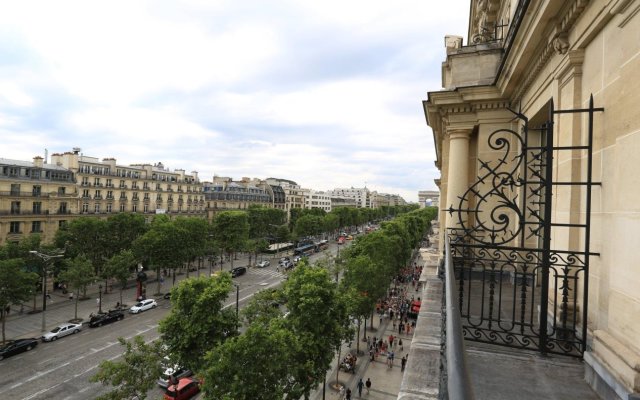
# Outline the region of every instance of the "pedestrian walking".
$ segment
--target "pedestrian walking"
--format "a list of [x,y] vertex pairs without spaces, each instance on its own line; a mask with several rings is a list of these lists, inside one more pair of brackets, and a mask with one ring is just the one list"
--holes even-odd
[[401,372],[404,372],[406,366],[407,360],[406,356],[402,356],[404,357],[401,360]]
[[346,395],[345,399],[347,400],[351,400],[351,395],[352,393],[350,388],[347,388],[346,391]]
[[365,385],[367,390],[367,394],[369,394],[372,383],[371,384],[370,378],[367,378],[367,382],[366,380]]
[[388,339],[389,343],[389,347],[392,348],[393,348],[393,343],[395,338],[392,334],[390,335],[389,335]]
[[364,381],[363,383],[362,378],[360,378],[357,384],[359,398],[360,397],[362,396],[362,390],[364,386]]
[[402,321],[401,321],[398,326],[398,334],[400,335],[404,329],[404,325]]
[[400,348],[401,351],[405,350],[403,348],[403,342],[401,338],[400,338],[398,342],[398,344]]
[[345,392],[345,388],[344,386],[340,386],[339,394],[339,398],[340,400],[344,400]]
[[69,300],[73,300],[74,297],[74,293],[73,292],[69,292]]

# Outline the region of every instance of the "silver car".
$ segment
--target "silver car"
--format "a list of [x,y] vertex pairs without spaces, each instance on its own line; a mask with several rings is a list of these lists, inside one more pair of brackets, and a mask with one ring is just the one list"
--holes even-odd
[[270,266],[270,261],[266,260],[263,260],[257,264],[257,267],[262,268],[264,268]]
[[157,306],[157,302],[153,299],[145,299],[137,303],[129,309],[129,313],[136,314],[140,312],[148,310],[156,307]]
[[62,337],[80,332],[82,328],[82,324],[72,323],[66,323],[57,326],[49,332],[45,333],[41,338],[43,342],[54,341]]

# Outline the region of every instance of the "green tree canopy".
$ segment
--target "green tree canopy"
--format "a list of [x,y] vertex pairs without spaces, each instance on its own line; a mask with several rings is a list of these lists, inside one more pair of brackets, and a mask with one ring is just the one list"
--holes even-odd
[[34,273],[26,272],[23,259],[15,258],[17,259],[0,260],[0,318],[2,321],[2,341],[5,342],[5,320],[6,314],[5,310],[13,304],[19,304],[29,300],[34,291],[36,282],[38,281],[38,275]]
[[118,341],[126,348],[121,361],[104,360],[99,365],[99,371],[90,378],[90,382],[99,382],[105,385],[109,385],[114,388],[108,393],[98,397],[97,400],[116,400],[136,398],[142,400],[147,399],[147,392],[155,387],[156,381],[162,372],[161,368],[162,350],[160,341],[155,341],[147,344],[142,336],[137,335],[131,342],[119,337]]
[[223,305],[232,287],[231,277],[229,273],[222,273],[212,277],[193,278],[181,281],[172,291],[171,299],[172,307],[168,316],[161,321],[159,329],[164,343],[177,362],[193,371],[203,371],[205,366],[204,356],[208,351],[213,349],[235,331],[236,321],[235,311],[228,308],[224,309]]
[[209,367],[204,374],[204,390],[206,399],[242,400],[280,400],[284,398],[290,384],[289,379],[294,355],[300,352],[298,339],[294,332],[284,327],[282,323],[275,322],[267,325],[259,324],[251,325],[243,335],[228,340],[216,349],[207,355],[207,363]]
[[78,318],[77,312],[78,302],[80,295],[80,290],[84,293],[86,292],[86,287],[95,281],[96,277],[95,277],[93,268],[90,261],[83,254],[72,259],[63,260],[67,268],[59,275],[59,279],[63,282],[67,282],[71,290],[75,291],[77,294],[75,298],[75,318]]

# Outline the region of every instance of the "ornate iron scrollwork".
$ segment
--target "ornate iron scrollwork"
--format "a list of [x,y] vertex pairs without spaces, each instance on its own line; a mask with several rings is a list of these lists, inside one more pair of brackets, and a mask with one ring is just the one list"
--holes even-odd
[[[509,129],[498,129],[487,137],[487,147],[494,158],[478,161],[478,175],[476,180],[459,199],[457,207],[450,205],[448,211],[457,224],[448,232],[458,285],[459,304],[463,321],[463,333],[467,339],[556,353],[580,356],[586,347],[586,311],[588,287],[589,246],[590,196],[593,183],[591,179],[591,149],[593,141],[593,113],[604,109],[594,109],[592,100],[589,108],[582,110],[554,110],[551,101],[548,121],[539,128],[531,129],[527,118],[519,112],[514,113],[521,126],[520,132]],[[556,223],[552,222],[551,203],[553,188],[558,185],[585,185],[587,218],[584,224]],[[553,136],[554,114],[588,111],[588,145],[554,147]],[[554,182],[552,173],[554,152],[577,149],[588,151],[588,178],[581,182]],[[583,249],[551,249],[551,229],[556,226],[584,230],[586,243]],[[579,317],[578,308],[582,310],[582,321]]]

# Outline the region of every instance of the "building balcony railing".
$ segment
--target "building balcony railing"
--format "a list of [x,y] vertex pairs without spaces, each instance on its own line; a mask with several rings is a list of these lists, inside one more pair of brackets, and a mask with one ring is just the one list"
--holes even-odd
[[0,196],[19,197],[30,197],[47,198],[51,196],[47,193],[25,192],[13,191],[0,191]]
[[49,214],[49,210],[32,211],[33,210],[0,210],[0,215],[9,215],[22,216],[43,215],[47,215]]
[[63,198],[74,198],[78,196],[78,192],[68,193],[57,192],[55,195],[56,197]]
[[444,297],[446,314],[443,329],[446,332],[444,344],[444,362],[446,365],[446,382],[442,389],[446,390],[448,396],[447,398],[465,400],[474,400],[474,395],[466,359],[466,355],[460,313],[457,303],[456,291],[456,287],[451,249],[448,239],[445,239],[445,258],[442,263],[444,278]]
[[72,213],[71,210],[57,210],[56,213],[58,215],[70,215]]

